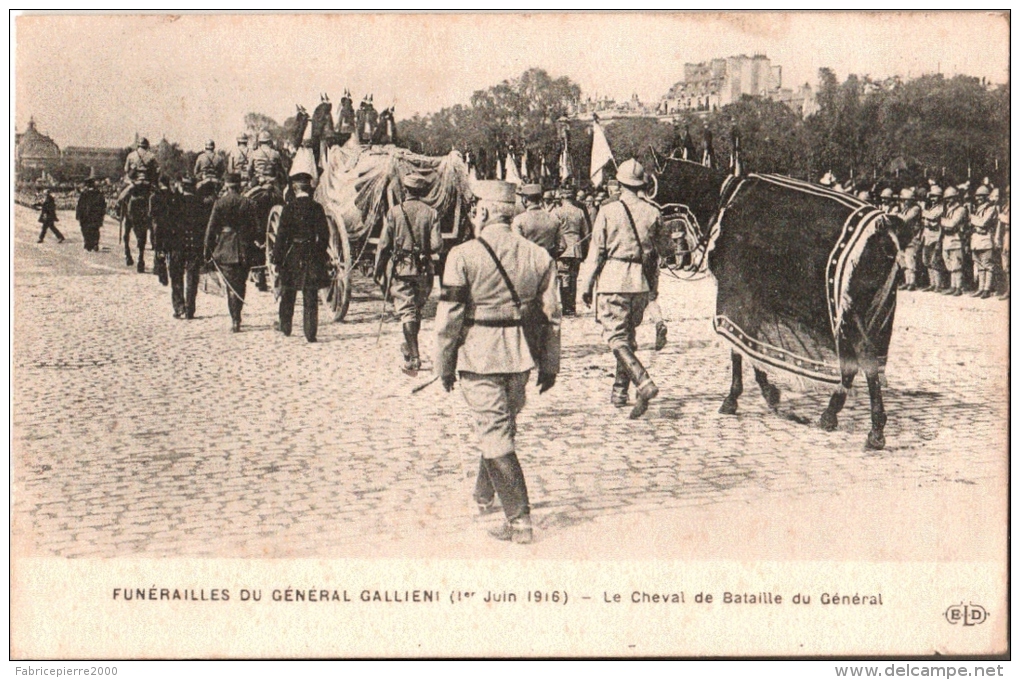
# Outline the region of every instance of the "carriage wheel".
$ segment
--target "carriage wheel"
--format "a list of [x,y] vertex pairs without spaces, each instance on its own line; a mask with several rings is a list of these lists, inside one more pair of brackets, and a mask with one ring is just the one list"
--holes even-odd
[[266,271],[267,284],[271,290],[276,290],[277,286],[278,273],[275,265],[271,264],[272,255],[275,245],[277,239],[283,206],[275,205],[270,210],[267,220],[266,237],[265,241]]
[[330,240],[328,251],[331,283],[327,290],[326,303],[331,311],[334,321],[341,321],[346,315],[349,308],[351,296],[351,249],[348,233],[342,221],[338,223],[330,216],[326,216],[330,229]]

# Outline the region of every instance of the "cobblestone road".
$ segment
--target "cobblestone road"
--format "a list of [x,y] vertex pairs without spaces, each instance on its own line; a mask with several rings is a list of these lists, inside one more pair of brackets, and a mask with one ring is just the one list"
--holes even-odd
[[[769,414],[750,377],[736,418],[716,413],[729,381],[728,348],[710,327],[715,283],[662,277],[662,300],[671,338],[663,352],[648,351],[654,330],[641,328],[642,355],[662,391],[645,418],[634,422],[608,404],[612,364],[591,314],[564,322],[563,371],[555,389],[540,397],[533,388],[520,423],[519,447],[539,529],[533,546],[508,546],[482,537],[482,523],[467,512],[477,454],[463,397],[434,385],[412,398],[410,389],[431,375],[410,379],[398,371],[400,324],[387,322],[376,345],[379,296],[362,279],[345,323],[323,323],[315,346],[272,332],[273,296],[250,291],[242,334],[230,334],[225,299],[199,294],[197,320],[173,320],[168,288],[123,266],[112,222],[103,229],[103,253],[85,253],[71,213],[60,214],[67,242],[36,245],[35,213],[16,206],[13,385],[14,549],[23,554],[73,556],[499,556],[512,549],[519,555],[566,557],[765,557],[910,559],[1001,555],[1004,548],[1008,433],[1008,308],[1004,302],[913,293],[901,295],[887,375],[888,449],[879,453],[862,450],[869,423],[866,388],[853,391],[834,434],[815,427],[828,394],[784,391],[780,415]],[[423,326],[423,353],[433,350],[430,319]]]

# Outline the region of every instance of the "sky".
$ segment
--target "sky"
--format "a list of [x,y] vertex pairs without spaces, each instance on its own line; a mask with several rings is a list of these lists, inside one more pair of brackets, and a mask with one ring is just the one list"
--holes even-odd
[[988,13],[729,13],[352,15],[278,15],[18,16],[15,27],[14,109],[16,130],[23,131],[32,115],[39,129],[62,146],[126,146],[137,132],[155,141],[164,136],[192,150],[211,137],[220,147],[232,145],[247,112],[262,112],[282,122],[301,103],[311,112],[324,91],[337,107],[344,88],[350,88],[356,104],[370,92],[378,110],[395,103],[397,120],[469,101],[471,94],[537,66],[578,83],[586,95],[605,94],[622,101],[635,93],[645,102],[656,102],[683,74],[683,64],[739,54],[763,53],[782,68],[783,86],[816,85],[818,68],[830,66],[841,80],[851,73],[876,77],[963,73],[1005,83],[1009,75],[1009,21]]

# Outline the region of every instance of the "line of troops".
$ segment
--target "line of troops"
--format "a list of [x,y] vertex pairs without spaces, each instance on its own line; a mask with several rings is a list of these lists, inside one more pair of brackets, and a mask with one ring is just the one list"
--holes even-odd
[[911,230],[912,239],[901,255],[904,277],[901,289],[918,290],[922,270],[926,270],[928,285],[920,289],[956,296],[963,295],[966,274],[971,273],[974,286],[972,296],[987,299],[995,293],[995,266],[1000,265],[1003,274],[1001,299],[1009,299],[1010,247],[1010,191],[1008,185],[1002,193],[998,189],[982,183],[974,192],[972,201],[965,200],[958,188],[951,186],[943,190],[937,185],[919,189],[907,187],[901,190],[898,196],[889,188],[883,189],[877,201],[886,212],[899,216]]

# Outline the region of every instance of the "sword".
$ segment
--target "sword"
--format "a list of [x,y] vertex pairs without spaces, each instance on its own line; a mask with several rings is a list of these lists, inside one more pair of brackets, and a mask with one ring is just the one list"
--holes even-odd
[[437,375],[432,378],[426,382],[419,385],[413,388],[411,392],[412,395],[420,392],[438,380],[440,376]]

